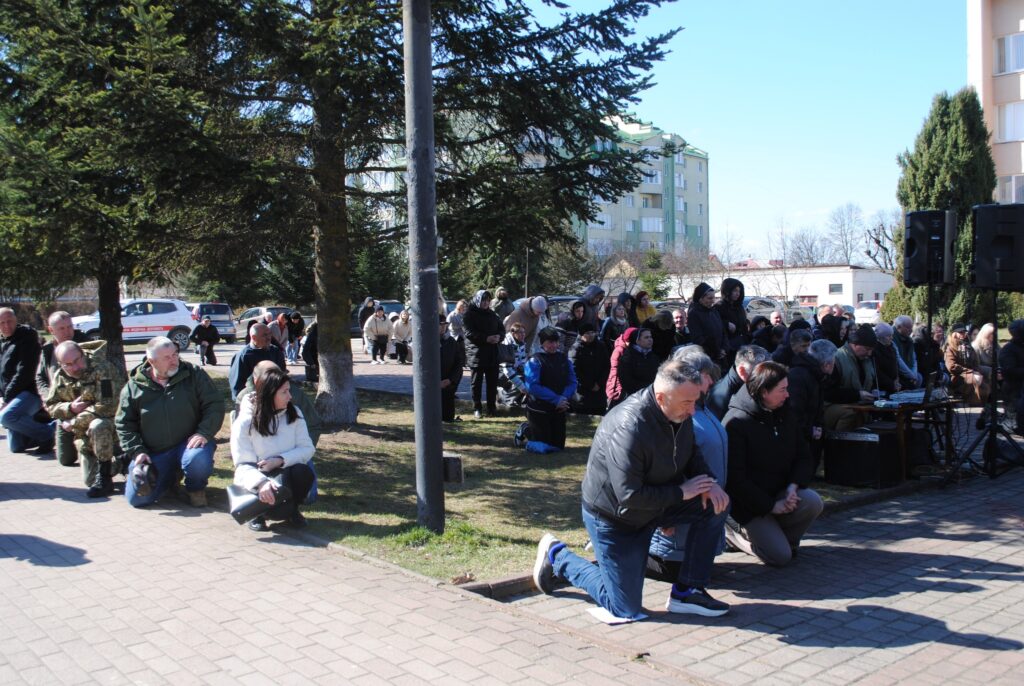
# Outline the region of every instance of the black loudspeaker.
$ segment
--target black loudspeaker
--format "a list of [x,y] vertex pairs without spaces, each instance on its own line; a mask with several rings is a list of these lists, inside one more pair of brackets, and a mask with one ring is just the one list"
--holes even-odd
[[957,229],[955,211],[929,210],[907,213],[906,218],[904,248],[904,285],[911,286],[945,283],[953,284],[955,276],[955,262],[953,253],[956,240]]
[[1006,204],[977,205],[973,209],[974,228],[972,249],[973,255],[972,285],[978,288],[1010,292],[1024,292],[1024,204]]
[[899,446],[893,423],[892,430],[873,431],[867,428],[846,432],[826,432],[824,444],[824,476],[827,483],[846,486],[883,488],[898,485],[902,477],[902,467],[899,454]]

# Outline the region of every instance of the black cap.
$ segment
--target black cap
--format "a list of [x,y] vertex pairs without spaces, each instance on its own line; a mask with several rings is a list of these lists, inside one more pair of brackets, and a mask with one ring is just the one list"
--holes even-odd
[[873,347],[877,346],[878,342],[877,336],[870,325],[864,324],[857,328],[850,337],[851,343],[868,347]]

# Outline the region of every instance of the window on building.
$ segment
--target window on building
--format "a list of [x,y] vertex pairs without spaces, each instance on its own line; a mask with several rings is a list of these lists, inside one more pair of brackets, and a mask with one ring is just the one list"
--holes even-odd
[[697,225],[696,230],[696,236],[698,237],[702,237],[703,233],[703,225]]
[[843,293],[843,286],[840,282],[840,284],[829,284],[828,288],[830,295],[841,294]]
[[640,232],[640,221],[636,219],[632,219],[634,220],[630,220],[628,225],[630,230],[634,232]]
[[680,211],[685,212],[685,207],[686,203],[681,196],[675,196],[675,201],[674,205],[676,211]]
[[1024,33],[1018,33],[996,38],[996,51],[995,74],[1005,74],[1024,70]]
[[645,183],[657,184],[661,185],[662,181],[661,171],[655,170],[649,170],[644,173],[645,180],[644,178]]
[[879,292],[875,292],[874,294],[874,298],[876,301],[881,299]]
[[698,193],[703,193],[703,185],[704,185],[702,181],[698,181],[698,189],[697,187]]
[[998,178],[997,193],[997,202],[1007,204],[1024,202],[1024,175],[1016,175],[1012,176],[1003,176]]
[[863,293],[858,293],[856,298],[856,302],[861,303],[864,299]]
[[683,220],[679,219],[674,219],[675,230],[675,234],[680,235],[685,234],[685,226]]
[[626,195],[623,199],[623,203],[625,207],[629,207],[631,208],[635,206],[635,201],[634,196],[630,195]]
[[704,168],[703,163],[702,161],[698,161],[698,172],[703,172]]
[[698,216],[703,216],[703,203],[699,203],[698,206]]
[[591,227],[604,230],[610,230],[612,227],[612,218],[610,214],[606,213],[599,213],[590,224]]
[[1015,102],[997,106],[997,142],[1017,141],[1024,140],[1024,102]]
[[686,160],[685,155],[682,151],[678,151],[675,155],[675,163],[685,168],[686,164]]
[[642,217],[642,231],[649,233],[663,233],[663,218],[659,217]]
[[641,205],[643,208],[654,209],[660,209],[663,207],[662,200],[662,196],[659,194],[642,194],[641,199]]
[[674,182],[676,187],[682,187],[684,183],[684,175],[681,173],[674,173]]
[[689,212],[688,211],[688,203],[685,201],[683,201],[682,206],[682,211],[685,213]]

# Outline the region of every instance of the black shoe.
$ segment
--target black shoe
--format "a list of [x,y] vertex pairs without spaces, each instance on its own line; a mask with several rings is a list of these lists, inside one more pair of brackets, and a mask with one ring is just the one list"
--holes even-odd
[[730,605],[712,598],[704,588],[692,589],[687,595],[677,594],[673,589],[666,604],[666,610],[671,613],[686,614],[693,614],[710,617],[717,617],[725,614],[730,610]]
[[269,527],[266,522],[265,518],[263,516],[259,516],[249,522],[247,526],[251,530],[258,532],[262,532],[269,531]]
[[303,514],[297,510],[287,519],[287,523],[290,527],[298,529],[304,528],[309,525]]
[[36,454],[42,455],[47,454],[54,452],[55,446],[55,439],[51,439],[39,445],[36,449]]
[[93,483],[87,491],[87,497],[92,498],[99,498],[108,496],[113,493],[113,485],[111,473],[111,462],[101,462],[98,467]]
[[550,533],[546,533],[539,542],[537,550],[537,554],[533,571],[533,579],[538,590],[545,594],[551,594],[554,588],[554,575],[553,566],[550,556],[550,550],[561,542]]

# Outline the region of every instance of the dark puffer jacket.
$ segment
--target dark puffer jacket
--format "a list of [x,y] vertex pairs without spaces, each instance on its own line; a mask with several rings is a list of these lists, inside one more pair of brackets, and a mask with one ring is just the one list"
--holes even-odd
[[491,309],[482,309],[476,304],[470,304],[463,318],[463,326],[467,337],[465,342],[467,365],[471,368],[477,368],[498,367],[498,343],[487,343],[487,338],[494,335],[499,336],[499,341],[504,338],[505,330],[497,315]]
[[647,526],[666,509],[682,502],[680,486],[684,480],[698,475],[711,473],[696,445],[691,419],[673,427],[658,406],[651,387],[624,400],[607,414],[595,433],[582,486],[583,506],[624,527],[635,531]]
[[9,339],[0,337],[0,385],[2,385],[2,404],[12,401],[22,392],[37,393],[35,376],[39,363],[41,352],[41,343],[35,330],[26,325],[18,325]]
[[[723,280],[721,291],[721,298],[714,308],[722,319],[725,339],[725,349],[729,352],[734,352],[750,341],[750,325],[743,304],[745,293],[745,287],[738,279],[727,278]],[[731,293],[737,286],[740,290],[740,296],[738,301],[730,301]],[[735,331],[730,333],[728,326],[729,322],[735,326]]]
[[800,427],[787,406],[773,412],[765,410],[753,400],[744,385],[734,396],[723,422],[728,436],[728,466],[727,491],[732,503],[732,515],[737,522],[744,525],[754,518],[770,513],[780,493],[792,482],[804,489],[813,475],[813,464],[807,440],[801,435]]
[[652,350],[645,353],[639,352],[635,346],[635,337],[633,342],[623,350],[617,365],[618,378],[622,391],[622,396],[627,396],[634,393],[651,384],[654,380],[661,362]]
[[801,353],[794,357],[788,373],[789,411],[797,419],[801,429],[801,435],[810,440],[812,436],[812,427],[823,427],[823,416],[824,400],[822,392],[825,376],[820,363],[807,353]]

